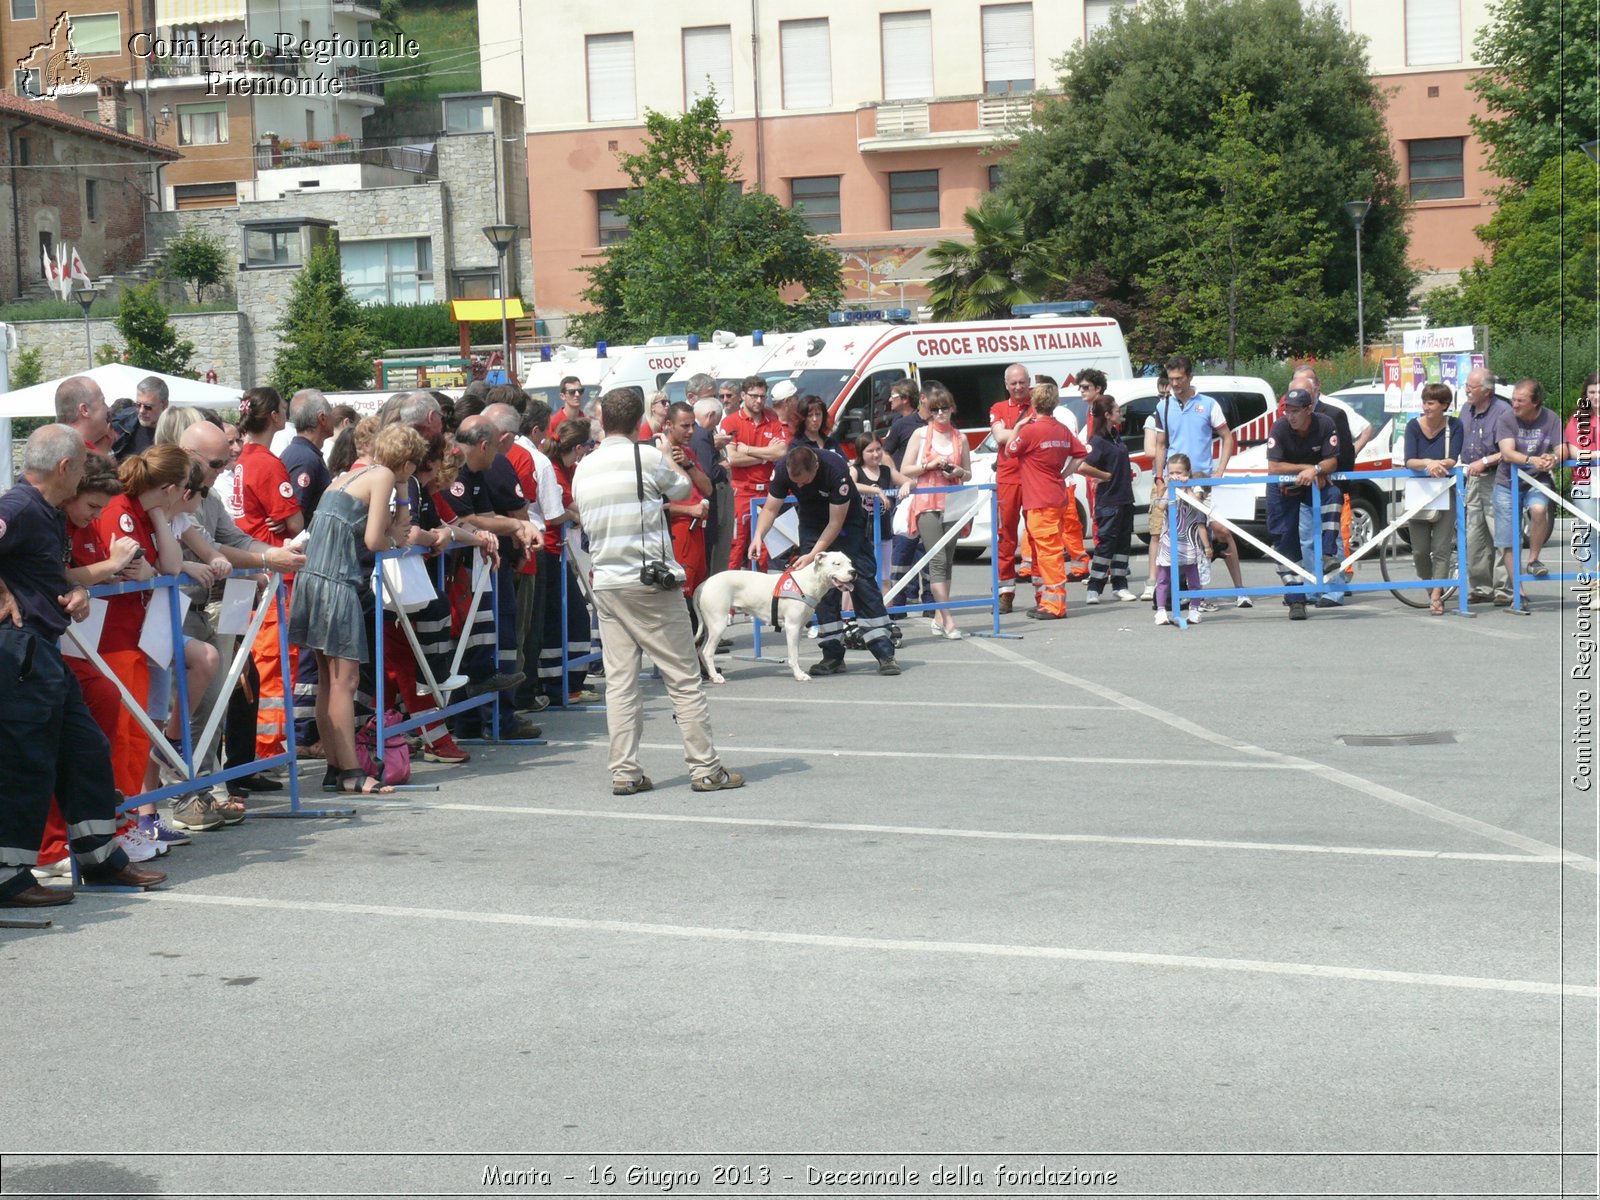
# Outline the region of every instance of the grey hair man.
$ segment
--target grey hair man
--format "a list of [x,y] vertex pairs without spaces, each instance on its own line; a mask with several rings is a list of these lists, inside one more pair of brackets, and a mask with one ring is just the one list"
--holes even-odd
[[57,387],[55,395],[56,421],[75,430],[89,450],[104,454],[111,453],[113,437],[109,409],[100,386],[94,379],[81,374],[64,379]]
[[156,425],[169,404],[169,390],[163,378],[153,375],[145,378],[137,385],[134,406],[126,417],[119,417],[115,423],[116,431],[113,452],[119,461],[134,454],[141,454],[155,444]]
[[1508,606],[1512,601],[1502,555],[1496,551],[1494,505],[1496,479],[1502,459],[1501,442],[1515,436],[1516,419],[1510,406],[1494,393],[1495,375],[1486,367],[1477,367],[1468,374],[1464,389],[1466,402],[1460,409],[1463,443],[1458,463],[1466,473],[1466,503],[1465,514],[1470,602]]
[[323,448],[332,431],[331,406],[318,389],[302,389],[293,395],[289,409],[290,422],[295,433],[279,454],[299,503],[305,526],[309,526],[323,494],[332,480],[323,455]]

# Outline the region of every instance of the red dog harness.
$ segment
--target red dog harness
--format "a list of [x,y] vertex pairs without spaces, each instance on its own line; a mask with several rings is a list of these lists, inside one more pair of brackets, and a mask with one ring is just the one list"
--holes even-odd
[[816,602],[805,593],[794,579],[791,570],[785,570],[779,577],[775,585],[771,603],[771,623],[775,628],[781,625],[779,618],[779,601],[786,599],[798,600],[811,609],[816,608]]

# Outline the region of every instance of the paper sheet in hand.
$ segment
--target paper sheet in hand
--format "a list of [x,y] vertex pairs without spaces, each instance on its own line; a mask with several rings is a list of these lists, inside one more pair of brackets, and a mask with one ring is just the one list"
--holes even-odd
[[222,635],[241,636],[247,631],[257,590],[254,580],[229,578],[225,583],[216,628],[217,633]]
[[1231,485],[1214,487],[1207,502],[1215,515],[1236,522],[1254,520],[1256,500],[1262,493],[1259,485]]
[[1430,478],[1424,479],[1406,479],[1405,484],[1404,506],[1406,510],[1410,510],[1425,498],[1432,497],[1419,511],[1449,509],[1450,495],[1454,489],[1453,480]]
[[769,556],[779,556],[798,544],[799,539],[798,522],[798,511],[790,506],[784,510],[775,521],[764,541]]
[[[74,624],[72,628],[87,646],[97,650],[108,608],[108,600],[104,598],[92,597],[89,602],[89,613],[83,622]],[[63,655],[78,658],[88,658],[70,634],[63,634],[60,640],[60,648]]]
[[[159,589],[152,596],[148,605],[139,641],[139,648],[158,667],[171,667],[174,655],[174,642],[171,606],[166,589]],[[186,594],[178,592],[178,618],[180,625],[190,606],[190,597]]]

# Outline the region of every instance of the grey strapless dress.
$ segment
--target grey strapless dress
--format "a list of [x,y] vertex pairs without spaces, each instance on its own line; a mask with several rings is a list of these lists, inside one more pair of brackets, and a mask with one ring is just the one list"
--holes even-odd
[[298,572],[294,583],[288,631],[291,642],[336,657],[363,663],[368,661],[368,632],[363,618],[359,590],[365,574],[358,559],[358,542],[364,539],[369,506],[342,490],[327,490],[314,514],[306,550],[307,564]]

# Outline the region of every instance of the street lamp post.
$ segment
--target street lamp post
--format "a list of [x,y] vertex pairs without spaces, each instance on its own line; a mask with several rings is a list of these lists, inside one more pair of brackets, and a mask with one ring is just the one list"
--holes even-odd
[[1364,292],[1362,266],[1362,229],[1365,218],[1371,206],[1370,202],[1365,200],[1357,200],[1344,203],[1344,207],[1354,226],[1356,242],[1358,318],[1358,344],[1361,364],[1365,365],[1364,308]]
[[100,297],[101,289],[93,285],[76,290],[73,294],[80,306],[84,317],[86,345],[87,369],[92,370],[94,366],[90,320],[90,311],[94,302]]
[[505,264],[507,251],[515,241],[519,228],[511,224],[493,224],[483,227],[483,233],[496,250],[499,264],[499,289],[501,293],[503,366],[507,373],[507,379],[511,378],[508,322],[507,313],[507,294]]

